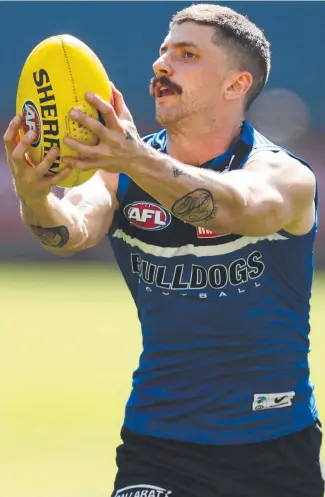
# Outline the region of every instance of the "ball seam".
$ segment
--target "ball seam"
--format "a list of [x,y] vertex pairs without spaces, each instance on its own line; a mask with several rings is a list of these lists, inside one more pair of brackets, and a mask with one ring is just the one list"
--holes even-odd
[[67,65],[70,76],[72,87],[75,99],[75,102],[78,102],[78,99],[75,84],[71,68],[69,60],[65,47],[64,43],[60,38],[60,42],[63,52]]
[[[65,47],[63,40],[60,37],[60,42],[63,53],[65,58],[69,73],[73,91],[76,103],[78,102],[78,98],[75,83],[72,72],[68,56]],[[78,168],[76,171],[75,169],[76,177],[76,181],[74,185],[72,186],[77,186],[79,183],[80,174],[80,170]]]

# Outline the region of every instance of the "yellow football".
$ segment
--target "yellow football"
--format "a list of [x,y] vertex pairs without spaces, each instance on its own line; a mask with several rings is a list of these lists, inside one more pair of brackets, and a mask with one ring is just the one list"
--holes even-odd
[[[98,113],[85,99],[85,93],[89,91],[97,94],[105,100],[110,101],[112,92],[107,73],[98,57],[85,43],[70,35],[65,34],[50,37],[38,44],[29,55],[23,67],[19,80],[16,99],[16,113],[22,116],[22,126],[19,133],[21,137],[31,129],[37,132],[37,136],[28,153],[29,162],[35,165],[41,162],[52,146],[59,147],[60,155],[47,171],[54,176],[65,166],[59,158],[64,155],[77,156],[79,155],[63,143],[63,138],[68,135],[88,145],[93,145],[97,144],[97,138],[86,128],[79,125],[69,117],[69,111],[73,108],[77,108],[95,119],[101,119]],[[96,171],[83,171],[74,168],[68,178],[57,183],[58,186],[70,188],[81,184],[88,180]]]

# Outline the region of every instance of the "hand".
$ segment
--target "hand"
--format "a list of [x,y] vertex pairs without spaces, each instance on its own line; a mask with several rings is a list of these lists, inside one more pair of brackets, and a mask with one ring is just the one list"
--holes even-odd
[[86,98],[89,103],[100,112],[103,118],[105,125],[79,111],[73,109],[70,113],[72,119],[90,130],[100,139],[98,145],[88,146],[70,137],[65,137],[64,142],[71,148],[75,150],[79,153],[79,158],[67,156],[61,157],[64,164],[84,170],[101,169],[113,173],[125,172],[127,173],[133,162],[140,158],[145,152],[143,143],[137,131],[131,114],[124,101],[122,95],[111,82],[113,94],[114,107],[99,96],[87,93]]
[[45,176],[48,170],[59,154],[58,149],[51,149],[39,165],[33,166],[27,162],[26,155],[29,148],[35,139],[36,135],[34,131],[28,131],[17,144],[18,140],[18,133],[21,123],[21,116],[16,116],[10,123],[4,137],[7,161],[12,171],[16,193],[20,200],[26,203],[37,201],[45,198],[49,193],[52,187],[59,181],[68,177],[72,168],[64,168],[59,173],[54,176],[48,177]]

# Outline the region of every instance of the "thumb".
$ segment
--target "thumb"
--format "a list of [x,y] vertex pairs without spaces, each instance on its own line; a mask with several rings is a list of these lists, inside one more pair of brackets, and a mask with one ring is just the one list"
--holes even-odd
[[117,116],[120,120],[125,120],[133,123],[133,118],[124,100],[122,93],[117,89],[112,81],[110,81],[110,82],[112,89],[112,93],[111,102],[113,106]]

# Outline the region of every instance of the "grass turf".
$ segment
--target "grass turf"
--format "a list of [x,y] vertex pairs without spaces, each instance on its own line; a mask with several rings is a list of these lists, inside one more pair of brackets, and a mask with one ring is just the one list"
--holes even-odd
[[[141,346],[140,330],[134,305],[119,274],[114,267],[87,263],[82,265],[65,263],[61,265],[1,265],[0,293],[1,311],[0,356],[0,496],[8,497],[109,497],[115,472],[115,448],[118,443],[124,407],[130,389],[132,372],[136,366]],[[312,378],[316,385],[316,396],[321,416],[325,415],[324,324],[325,317],[324,304],[325,274],[317,273],[315,279],[312,301],[311,367]]]

